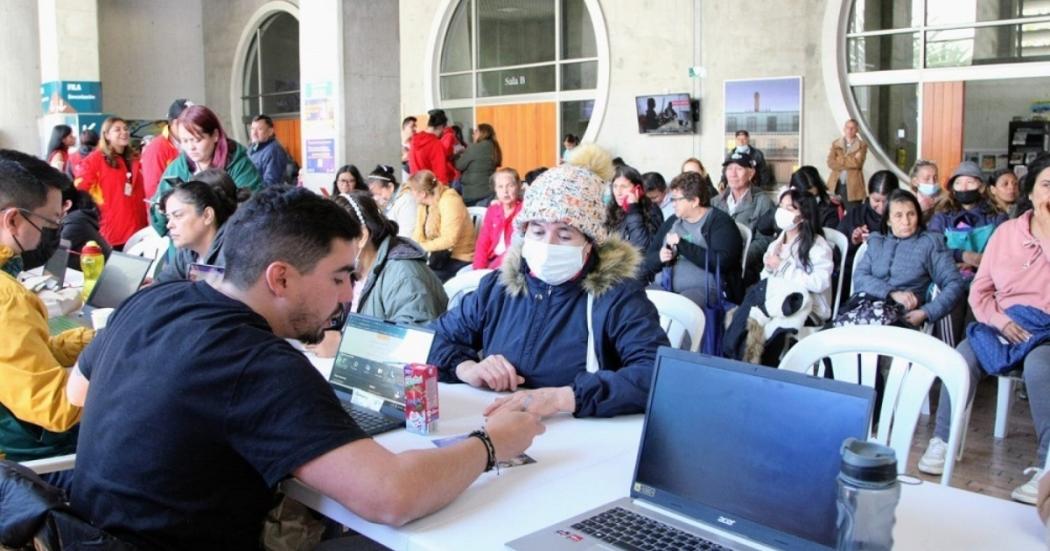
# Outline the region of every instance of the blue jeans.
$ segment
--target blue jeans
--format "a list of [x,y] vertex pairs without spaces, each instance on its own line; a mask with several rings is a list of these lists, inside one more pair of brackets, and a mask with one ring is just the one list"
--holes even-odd
[[[1025,358],[1022,372],[1029,398],[1029,403],[1038,441],[1038,461],[1036,465],[1041,468],[1045,463],[1048,446],[1050,446],[1050,344],[1043,344],[1032,350]],[[955,349],[963,356],[969,369],[970,379],[970,390],[967,399],[968,404],[972,402],[978,382],[988,375],[980,366],[968,342],[965,340]],[[934,435],[947,442],[949,436],[951,420],[951,405],[947,391],[942,384],[937,411]]]

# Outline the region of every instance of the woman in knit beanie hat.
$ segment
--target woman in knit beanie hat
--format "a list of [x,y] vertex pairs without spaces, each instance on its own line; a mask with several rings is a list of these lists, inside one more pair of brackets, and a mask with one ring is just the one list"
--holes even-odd
[[[502,391],[518,391],[489,405],[485,415],[502,410],[524,410],[543,416],[566,412],[581,417],[637,413],[644,410],[657,347],[668,344],[656,311],[635,276],[640,260],[638,251],[605,231],[602,190],[613,173],[608,154],[594,145],[580,145],[567,163],[544,172],[528,189],[516,223],[522,238],[509,249],[500,270],[483,278],[476,292],[465,296],[459,306],[434,322],[435,340],[428,362],[440,367],[442,380]],[[486,354],[479,362],[479,350]]]

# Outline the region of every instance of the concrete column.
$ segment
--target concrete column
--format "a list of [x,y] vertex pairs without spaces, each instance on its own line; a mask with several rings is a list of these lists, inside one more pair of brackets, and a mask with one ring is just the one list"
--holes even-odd
[[103,118],[99,61],[98,0],[40,0],[38,4],[38,18],[40,65],[41,116],[38,120],[42,154],[55,124],[66,124],[72,126],[76,132],[88,127],[98,129]]
[[345,162],[345,150],[347,141],[343,62],[343,17],[342,2],[338,0],[314,0],[300,4],[300,24],[301,128],[303,160],[302,174],[303,184],[316,191],[330,185],[338,168]]

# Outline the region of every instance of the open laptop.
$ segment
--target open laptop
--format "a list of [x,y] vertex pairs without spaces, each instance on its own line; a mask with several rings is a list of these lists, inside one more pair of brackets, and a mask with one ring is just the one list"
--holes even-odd
[[361,428],[370,436],[405,427],[403,367],[410,363],[426,363],[434,337],[433,331],[412,325],[390,322],[359,314],[349,314],[343,329],[340,343],[329,379],[344,408]]
[[847,437],[867,439],[874,402],[875,389],[666,348],[659,349],[630,495],[506,544],[518,551],[543,551],[607,549],[832,549],[836,548],[836,479],[841,463],[840,447]]
[[114,251],[106,261],[102,272],[83,308],[77,313],[66,316],[60,316],[49,319],[49,330],[52,335],[77,327],[91,327],[91,311],[97,308],[114,308],[137,291],[141,286],[153,261],[149,258],[130,255]]
[[56,288],[61,288],[65,282],[65,277],[68,266],[71,244],[70,240],[61,239],[58,247],[44,265],[43,273],[51,277]]

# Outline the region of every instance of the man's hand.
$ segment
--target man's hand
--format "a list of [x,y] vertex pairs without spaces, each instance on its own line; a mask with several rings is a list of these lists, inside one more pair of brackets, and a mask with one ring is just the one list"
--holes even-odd
[[677,246],[680,240],[680,236],[675,232],[668,232],[665,237],[665,244],[673,246]]
[[488,416],[497,415],[503,412],[524,411],[538,415],[542,417],[546,417],[563,412],[572,413],[575,409],[575,395],[571,387],[553,387],[519,391],[507,396],[499,398],[493,402],[483,411],[483,415]]
[[659,258],[662,263],[671,262],[674,258],[674,252],[669,248],[665,246],[660,248],[659,254]]
[[325,330],[322,342],[315,344],[307,344],[304,347],[318,357],[323,358],[330,358],[335,356],[340,342],[340,332],[332,330]]
[[895,291],[890,293],[890,297],[898,303],[904,306],[907,311],[915,310],[919,305],[918,299],[914,293],[907,291]]
[[482,362],[464,361],[456,367],[456,376],[462,381],[474,387],[484,387],[495,391],[516,390],[519,384],[524,383],[524,379],[517,373],[516,368],[501,355],[495,354],[485,358]]
[[486,421],[485,430],[488,434],[495,449],[497,460],[503,461],[511,459],[523,453],[529,447],[536,436],[545,432],[545,428],[538,415],[519,411],[511,411],[490,416]]
[[1025,342],[1033,336],[1027,331],[1011,320],[1004,327],[1002,331],[1003,336],[1013,344],[1020,344]]

